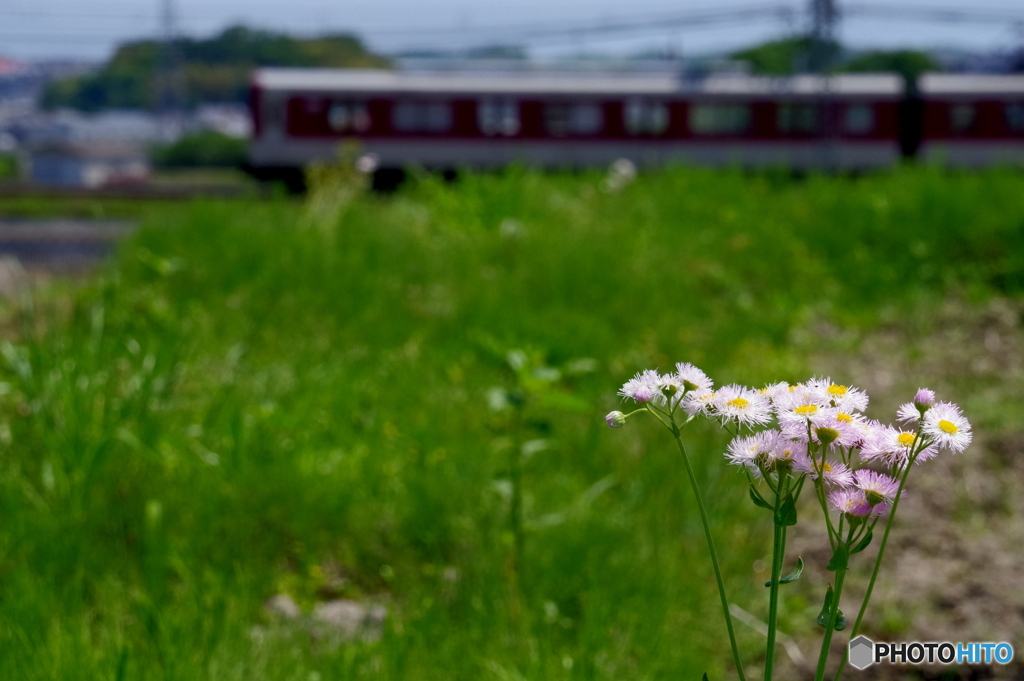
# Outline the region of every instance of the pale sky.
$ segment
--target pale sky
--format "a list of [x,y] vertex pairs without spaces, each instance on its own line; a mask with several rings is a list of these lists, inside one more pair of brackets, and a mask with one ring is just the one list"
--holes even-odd
[[[358,33],[374,51],[391,52],[415,48],[463,48],[498,42],[525,45],[533,55],[543,57],[582,53],[626,54],[646,49],[671,49],[686,56],[726,51],[776,37],[806,26],[806,0],[520,0],[360,0],[173,0],[178,32],[193,36],[208,36],[232,24],[243,23],[250,26],[306,34],[346,31]],[[967,3],[948,0],[851,0],[839,6],[849,9],[837,36],[850,47],[947,47],[979,50],[1004,50],[1024,43],[1024,0],[982,0]],[[27,58],[70,58],[105,59],[119,41],[159,35],[163,0],[0,0],[0,56]],[[735,11],[726,23],[696,23],[694,15]],[[935,10],[969,11],[977,21],[966,22]],[[750,10],[742,19],[737,16],[741,10]],[[618,31],[602,30],[611,23]]]

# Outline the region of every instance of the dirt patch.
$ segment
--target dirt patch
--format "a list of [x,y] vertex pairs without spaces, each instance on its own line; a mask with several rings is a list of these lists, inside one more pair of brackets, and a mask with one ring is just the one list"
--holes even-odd
[[[844,678],[871,680],[916,679],[1024,679],[1024,579],[1024,419],[1024,303],[997,298],[979,307],[955,300],[925,320],[906,314],[899,324],[861,336],[822,325],[796,341],[804,343],[813,338],[815,369],[864,388],[875,400],[869,415],[889,422],[898,403],[909,401],[917,387],[932,387],[941,398],[960,403],[974,427],[975,439],[966,452],[955,456],[946,454],[916,467],[908,481],[909,496],[901,503],[881,572],[861,632],[876,641],[1009,641],[1017,655],[1009,666],[873,666],[861,672],[849,667]],[[823,570],[830,557],[819,508],[811,504],[802,510],[806,520],[791,531],[788,554],[803,556],[809,567],[793,592],[806,599],[808,619],[812,624],[831,574]],[[844,592],[843,609],[853,624],[881,536],[869,550],[855,558]],[[792,633],[803,653],[814,662],[820,642],[820,628]],[[780,670],[779,678],[811,678],[813,674],[792,667]],[[848,637],[843,633],[833,649],[832,669],[845,649]]]

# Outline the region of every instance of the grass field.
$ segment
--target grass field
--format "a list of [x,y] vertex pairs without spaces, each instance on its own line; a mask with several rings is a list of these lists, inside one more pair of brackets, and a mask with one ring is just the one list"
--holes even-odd
[[[728,678],[731,662],[700,524],[670,438],[648,423],[610,432],[601,417],[618,403],[614,391],[636,371],[691,360],[721,383],[800,379],[824,371],[845,383],[880,385],[871,367],[857,364],[866,336],[898,333],[905,360],[879,402],[889,408],[932,379],[913,374],[915,362],[927,367],[927,339],[955,325],[970,343],[969,317],[941,316],[951,303],[976,311],[999,299],[1018,306],[1024,292],[1024,176],[1007,170],[965,175],[911,168],[860,178],[806,178],[678,169],[643,176],[617,193],[603,190],[601,174],[469,176],[450,186],[423,178],[393,196],[358,195],[342,200],[160,204],[138,209],[144,226],[89,283],[52,287],[6,305],[0,375],[0,663],[3,679],[267,679],[671,679]],[[713,517],[733,601],[764,617],[764,574],[750,567],[770,557],[770,521],[747,501],[745,484],[721,458],[727,436],[698,424],[687,438]],[[307,612],[319,600],[339,596],[387,607],[383,639],[335,646],[303,634],[279,635],[261,606],[276,593],[289,593]],[[1019,418],[1002,406],[1008,389],[997,369],[981,381],[967,369],[936,378],[982,430],[1008,437],[1021,432]],[[798,591],[783,606],[782,629],[814,633]],[[521,477],[523,546],[519,561],[510,516],[513,477]],[[754,630],[740,628],[741,643],[754,670],[764,643]]]

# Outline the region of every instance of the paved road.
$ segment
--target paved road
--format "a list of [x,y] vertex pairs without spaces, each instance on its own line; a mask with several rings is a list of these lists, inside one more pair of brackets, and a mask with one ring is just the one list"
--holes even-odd
[[94,264],[112,252],[115,241],[129,233],[135,228],[134,222],[126,221],[77,219],[72,218],[40,219],[16,219],[0,218],[0,257],[15,258],[27,269],[44,269],[57,272],[82,269]]

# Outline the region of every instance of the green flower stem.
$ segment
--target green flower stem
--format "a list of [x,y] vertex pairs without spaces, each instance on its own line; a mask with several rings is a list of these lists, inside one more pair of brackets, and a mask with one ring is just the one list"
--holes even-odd
[[746,681],[739,654],[728,605],[728,601],[725,591],[724,583],[705,508],[698,486],[697,481],[689,461],[677,427],[673,421],[673,432],[683,460],[694,494],[700,514],[716,578],[726,624],[738,675],[741,681]]
[[773,550],[768,627],[764,681],[771,681],[773,674],[777,624],[778,606],[778,600],[782,567],[785,553],[786,531],[786,526],[778,523],[778,518],[783,499],[786,493],[788,477],[787,473],[781,473],[779,479],[775,502],[773,521],[774,525]]
[[[909,472],[911,466],[917,454],[909,458],[900,480],[900,484],[891,508],[870,579],[857,617],[850,634],[851,641],[857,636],[878,575],[893,523]],[[838,681],[848,660],[848,651],[845,652],[834,679]]]
[[828,625],[824,635],[815,677],[815,681],[822,681],[824,677],[827,660],[829,654],[831,641],[837,616],[840,609],[840,602],[845,576],[848,569],[844,568],[837,571],[835,586],[830,616],[828,621]]

